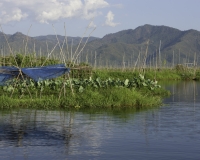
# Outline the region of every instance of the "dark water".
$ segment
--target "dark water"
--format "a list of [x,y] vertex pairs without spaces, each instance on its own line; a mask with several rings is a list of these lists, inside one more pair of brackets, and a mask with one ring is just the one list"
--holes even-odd
[[0,160],[52,160],[85,159],[118,159],[159,160],[200,160],[200,83],[191,81],[189,82],[182,82],[164,83],[163,85],[174,94],[164,100],[164,105],[159,108],[145,111],[135,112],[130,110],[124,111],[85,111],[70,112],[58,111],[25,110],[5,111],[0,111]]

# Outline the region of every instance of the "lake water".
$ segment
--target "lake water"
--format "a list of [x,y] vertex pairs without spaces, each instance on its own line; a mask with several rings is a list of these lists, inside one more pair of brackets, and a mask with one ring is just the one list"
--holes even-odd
[[123,159],[154,160],[167,160],[171,159],[178,160],[200,160],[200,82],[189,81],[189,82],[170,82],[161,84],[172,92],[171,97],[165,99],[161,107],[149,110],[136,112],[129,110],[123,111],[98,111],[94,110],[70,112],[68,111],[53,111],[31,110],[0,111],[0,159],[5,160],[48,160],[93,159],[112,159],[119,160]]

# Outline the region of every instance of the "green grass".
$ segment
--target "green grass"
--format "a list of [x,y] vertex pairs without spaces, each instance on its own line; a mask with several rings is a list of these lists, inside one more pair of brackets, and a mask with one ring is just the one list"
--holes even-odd
[[93,77],[99,77],[103,79],[105,79],[109,77],[112,78],[117,78],[122,79],[126,78],[131,79],[139,75],[140,73],[145,75],[145,79],[149,79],[164,80],[194,80],[192,79],[200,80],[200,69],[184,69],[175,68],[173,69],[146,69],[145,72],[144,72],[137,70],[133,71],[132,69],[128,69],[124,70],[120,69],[97,69],[93,71]]
[[[59,99],[60,91],[61,86],[62,88],[62,83],[54,88],[55,89],[42,87],[28,88],[31,93],[31,98],[25,86],[20,82],[15,88],[14,94],[10,98],[11,92],[5,92],[5,88],[2,87],[0,90],[0,108],[4,109],[13,108],[30,108],[53,109],[57,108],[72,109],[97,108],[136,108],[134,109],[149,108],[159,106],[162,102],[163,96],[169,95],[169,92],[164,90],[161,88],[156,88],[152,91],[150,87],[141,86],[146,81],[137,81],[138,85],[137,87],[127,88],[124,82],[128,78],[130,81],[139,76],[139,74],[143,74],[145,79],[158,80],[175,80],[188,79],[194,76],[183,67],[179,66],[173,69],[145,69],[145,72],[141,70],[125,69],[127,70],[117,69],[96,69],[92,71],[92,75],[83,74],[81,70],[72,70],[73,77],[79,77],[80,81],[80,74],[82,79],[89,78],[90,75],[95,82],[94,84],[99,88],[84,87],[84,91],[80,93],[80,86],[84,84],[74,85],[74,96],[72,93],[69,86],[66,89],[66,96],[62,95]],[[24,57],[20,54],[17,54],[15,58],[19,66],[23,67],[30,66],[40,66],[43,61],[46,57],[41,57],[44,59],[39,59],[33,55],[28,55]],[[102,87],[102,88],[97,85],[101,82],[96,80],[98,77],[102,80],[108,80],[108,78],[119,79],[123,82],[123,86]],[[1,58],[2,62],[14,63],[14,57],[8,57],[6,59],[2,59]],[[48,60],[46,64],[54,64],[59,63],[57,60]],[[63,77],[59,77],[57,80],[63,81]],[[197,77],[200,77],[200,72],[196,72]]]
[[[31,81],[15,81],[7,86],[1,87],[0,90],[1,95],[0,100],[0,108],[14,108],[18,107],[25,108],[40,108],[44,109],[63,108],[67,109],[72,108],[77,108],[75,109],[84,108],[124,108],[131,107],[136,109],[145,107],[149,108],[155,106],[159,106],[162,102],[162,97],[168,95],[169,93],[161,88],[155,81],[147,80],[141,75],[130,75],[130,72],[113,71],[111,75],[108,71],[102,71],[104,72],[99,72],[102,79],[104,79],[103,74],[106,78],[109,74],[112,78],[114,77],[116,79],[108,79],[102,82],[98,77],[97,79],[93,78],[81,80],[82,79],[72,79],[74,95],[70,89],[69,80],[65,80],[66,94],[64,94],[60,92],[63,85],[63,80],[62,78],[52,81],[46,81],[35,83]],[[11,98],[11,93],[14,88],[14,91]],[[120,78],[123,80],[114,80]],[[32,93],[30,98],[29,93]],[[128,77],[131,80],[127,80]],[[25,85],[29,85],[28,87]]]
[[59,100],[57,95],[47,96],[44,95],[40,98],[33,97],[32,99],[27,95],[20,98],[16,96],[12,98],[8,96],[0,96],[0,108],[4,109],[19,108],[27,108],[48,109],[53,109],[57,108],[70,109],[74,108],[77,109],[82,108],[80,109],[87,108],[129,108],[129,107],[137,109],[146,107],[149,108],[159,106],[162,102],[162,97],[170,94],[164,90],[160,89],[160,88],[153,91],[150,91],[146,89],[140,90],[131,89],[125,88],[113,88],[111,89],[87,90],[82,93],[76,94],[73,96],[71,92],[68,92],[65,97],[63,95]]

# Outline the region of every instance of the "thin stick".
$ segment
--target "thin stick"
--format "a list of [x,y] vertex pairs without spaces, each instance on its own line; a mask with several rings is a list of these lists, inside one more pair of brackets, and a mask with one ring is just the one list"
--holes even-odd
[[[60,54],[61,54],[63,58],[64,56],[63,51],[58,38],[54,25],[52,23],[52,26],[56,35],[56,39],[57,39],[60,50]],[[64,60],[65,65],[66,63],[64,58]]]
[[52,50],[48,55],[44,62],[43,63],[41,67],[44,66],[44,65],[49,57],[55,49],[58,44],[58,41],[57,43]]
[[[18,82],[15,82],[14,84],[14,88],[13,86],[14,89],[13,89],[11,95],[10,94],[11,99],[13,94],[17,83]],[[20,75],[19,73],[16,79],[17,81],[19,79],[19,75]]]
[[72,86],[71,79],[69,73],[67,74],[69,79],[70,85],[71,90],[74,97],[74,91]]
[[[32,96],[28,87],[27,84],[25,85],[31,98],[32,101]],[[24,81],[25,81],[24,77],[22,73],[21,68],[19,71]]]
[[138,60],[140,56],[140,50],[136,61],[135,64],[133,72],[135,72],[136,67],[138,62]]
[[[8,42],[7,38],[4,33],[1,25],[0,25],[2,32],[3,33],[9,48],[11,53],[12,54],[16,64],[16,68],[18,68],[20,73],[21,74],[23,79],[24,79],[20,68],[19,67],[15,57],[14,58],[14,54]],[[28,88],[27,88],[29,93],[31,97],[32,100],[32,97]],[[11,95],[12,97],[12,95],[14,91],[13,91]],[[19,75],[18,74],[18,76],[19,76]],[[27,86],[26,85],[26,87],[27,87]]]
[[25,58],[27,49],[28,39],[28,35],[30,30],[32,26],[32,23],[31,26],[30,26],[26,36],[26,40],[25,49],[25,53],[22,60],[21,65],[22,65]]
[[49,55],[49,51],[48,42],[46,41],[47,52]]
[[[66,65],[66,63],[64,53],[62,54],[65,65]],[[62,50],[63,50],[65,42],[65,38],[62,45]]]
[[95,50],[95,62],[94,67],[96,71],[97,63],[97,58],[96,60],[97,54]]
[[123,67],[122,71],[126,70],[125,69],[125,53],[124,51],[123,60]]
[[69,51],[68,44],[66,31],[66,26],[64,22],[65,37],[65,39],[67,50],[67,55],[68,57],[66,58],[69,58]]
[[174,67],[174,49],[173,52],[173,61],[172,70]]
[[86,28],[85,32],[84,32],[80,41],[78,45],[76,50],[75,51],[73,58],[74,60],[74,56],[75,57],[78,50],[83,39],[85,34],[86,34],[88,29],[89,29],[89,27],[92,22],[93,21],[91,21]]
[[[8,45],[10,51],[13,57],[17,67],[18,65],[18,64],[15,57],[13,52],[10,46],[7,38],[4,32],[3,33],[3,29],[0,23],[0,27],[3,34],[5,38]],[[19,68],[18,66],[17,68]]]
[[145,73],[146,61],[148,52],[149,40],[147,42],[147,46],[146,51],[143,62],[143,65],[144,71],[143,71],[145,75]]
[[64,98],[66,93],[65,85],[66,75],[65,73],[64,78],[63,85],[60,91],[59,98],[60,100],[61,96],[62,90],[64,90]]
[[73,67],[75,65],[75,61],[76,61],[78,57],[85,47],[87,43],[89,38],[96,28],[96,26],[90,33],[84,45],[77,55],[75,59],[74,58]]
[[160,39],[159,52],[159,66],[161,69],[161,51],[160,53],[161,45],[161,41]]

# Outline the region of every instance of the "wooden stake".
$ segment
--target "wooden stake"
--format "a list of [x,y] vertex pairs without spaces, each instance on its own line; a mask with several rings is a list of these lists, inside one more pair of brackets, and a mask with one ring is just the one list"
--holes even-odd
[[71,80],[69,73],[67,74],[68,76],[69,81],[70,83],[70,87],[73,95],[74,97],[74,93],[72,85]]

